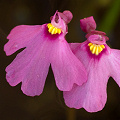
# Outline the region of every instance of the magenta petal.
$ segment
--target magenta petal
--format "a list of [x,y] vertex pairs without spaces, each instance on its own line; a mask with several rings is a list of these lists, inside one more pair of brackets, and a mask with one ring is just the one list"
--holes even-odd
[[70,107],[76,108],[78,109],[83,107],[86,111],[91,112],[96,112],[102,110],[105,105],[107,97],[106,91],[107,83],[107,82],[109,78],[106,66],[106,62],[108,62],[103,60],[105,59],[100,59],[100,61],[94,61],[94,59],[91,59],[88,66],[87,65],[87,70],[89,74],[88,75],[88,79],[86,83],[81,86],[74,86],[74,87],[71,91],[65,92],[64,93],[64,97],[66,105]]
[[82,85],[83,86],[74,85],[73,89],[70,91],[65,91],[64,93],[64,97],[66,105],[72,108],[74,108],[78,109],[83,107],[83,108],[89,112],[96,112],[102,110],[106,102],[107,97],[106,90],[107,86],[107,82],[110,76],[110,72],[111,66],[109,65],[109,61],[108,56],[110,55],[104,54],[103,53],[100,59],[96,59],[89,57],[88,53],[87,52],[85,48],[84,50],[85,45],[87,41],[85,41],[85,42],[81,44],[75,43],[70,44],[70,46],[75,55],[77,56],[84,65],[86,69],[88,74],[88,78],[87,82]]
[[56,42],[53,49],[54,51],[52,57],[51,65],[53,70],[54,75],[57,87],[61,90],[64,91],[69,91],[72,87],[74,83],[79,84],[77,85],[81,85],[85,82],[86,82],[87,77],[85,69],[83,65],[82,64],[72,52],[70,48],[68,43],[63,39],[63,40],[56,41]]
[[17,26],[14,28],[12,30],[8,36],[8,37],[6,38],[10,40],[5,44],[4,49],[4,50],[6,53],[6,55],[10,55],[17,51],[18,49],[26,47],[26,45],[30,42],[31,42],[32,39],[40,32],[41,28],[41,26],[39,25],[29,26],[31,25],[19,25],[21,26]]
[[80,20],[80,26],[83,31],[87,33],[88,33],[95,30],[96,28],[96,23],[93,17],[93,16],[89,17],[88,17]]
[[110,70],[110,73],[113,78],[119,86],[120,88],[120,50],[111,49],[111,54],[109,56],[107,62],[108,60],[108,70]]
[[10,84],[10,85],[14,86],[20,82],[22,82],[22,86],[21,88],[24,94],[31,96],[40,95],[42,93],[46,77],[47,77],[47,75],[50,63],[49,56],[50,56],[49,52],[51,49],[51,47],[47,41],[45,41],[39,44],[37,42],[35,43],[31,43],[31,46],[27,48],[17,55],[17,56],[14,60],[6,69],[7,74],[6,76],[7,80]]

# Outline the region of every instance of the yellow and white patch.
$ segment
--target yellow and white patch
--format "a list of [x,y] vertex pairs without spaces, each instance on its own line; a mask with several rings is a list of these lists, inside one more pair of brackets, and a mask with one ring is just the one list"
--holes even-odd
[[99,53],[101,53],[105,47],[104,45],[100,45],[91,43],[88,44],[90,50],[92,54],[99,55]]
[[47,25],[49,33],[53,34],[51,35],[56,34],[60,34],[61,33],[61,29],[58,28],[53,26],[51,23],[48,23]]

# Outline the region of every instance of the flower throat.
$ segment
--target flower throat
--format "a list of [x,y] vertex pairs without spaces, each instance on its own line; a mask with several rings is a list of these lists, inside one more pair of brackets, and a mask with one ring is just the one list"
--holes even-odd
[[60,34],[61,33],[61,29],[54,26],[50,23],[47,24],[47,25],[49,33],[53,34],[51,35],[56,34]]
[[104,45],[92,44],[94,43],[89,43],[88,45],[90,50],[92,54],[98,55],[102,52],[105,47]]

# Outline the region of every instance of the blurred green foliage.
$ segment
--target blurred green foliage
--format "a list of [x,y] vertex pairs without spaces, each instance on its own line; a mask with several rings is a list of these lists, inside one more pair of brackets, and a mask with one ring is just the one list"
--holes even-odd
[[100,25],[99,28],[99,30],[103,31],[107,33],[110,33],[111,30],[114,29],[115,26],[118,21],[119,23],[120,11],[120,0],[114,0],[113,2],[105,13],[103,19],[103,20]]

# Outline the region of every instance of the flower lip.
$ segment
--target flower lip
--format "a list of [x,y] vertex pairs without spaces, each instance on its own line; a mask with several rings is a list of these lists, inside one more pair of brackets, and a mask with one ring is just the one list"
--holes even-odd
[[94,35],[90,35],[88,38],[88,41],[95,44],[101,45],[106,44],[106,40],[104,36],[100,35],[92,34]]

